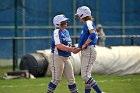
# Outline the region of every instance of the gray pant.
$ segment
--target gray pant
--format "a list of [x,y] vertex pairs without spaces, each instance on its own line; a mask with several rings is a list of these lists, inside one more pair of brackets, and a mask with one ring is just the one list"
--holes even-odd
[[70,61],[70,57],[65,57],[57,55],[59,54],[53,53],[52,52],[51,60],[52,60],[50,64],[51,65],[52,77],[52,81],[50,81],[57,85],[60,81],[63,74],[66,79],[69,85],[76,83],[75,82],[74,74],[73,69],[72,63]]
[[88,81],[91,76],[91,72],[93,65],[94,61],[95,63],[97,53],[94,46],[92,45],[93,46],[88,46],[87,49],[81,51],[81,76],[85,81],[86,83],[87,79]]

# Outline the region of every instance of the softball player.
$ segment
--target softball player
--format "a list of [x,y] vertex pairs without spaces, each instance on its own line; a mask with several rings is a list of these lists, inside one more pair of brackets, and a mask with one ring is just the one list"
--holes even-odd
[[91,15],[91,11],[88,7],[84,6],[78,8],[76,13],[75,15],[79,18],[80,22],[83,22],[84,24],[80,37],[79,44],[78,42],[78,47],[79,49],[75,50],[74,53],[80,52],[79,51],[80,49],[82,50],[81,53],[81,75],[85,82],[85,93],[90,93],[91,89],[91,87],[98,93],[105,93],[103,92],[102,92],[100,88],[98,86],[95,80],[91,76],[91,72],[93,65],[93,64],[95,61],[97,53],[96,54],[95,46],[98,38],[95,26],[93,22],[93,19]]
[[53,20],[54,26],[55,24],[55,29],[52,36],[52,44],[51,48],[52,62],[50,63],[51,67],[52,75],[52,79],[50,83],[48,85],[48,89],[47,93],[54,93],[54,91],[61,79],[62,75],[63,74],[67,81],[68,85],[68,87],[71,93],[78,93],[78,89],[76,87],[74,75],[72,64],[70,61],[71,52],[75,49],[72,46],[72,41],[69,34],[68,30],[66,30],[67,24],[67,22],[68,18],[67,18],[63,15],[56,15]]

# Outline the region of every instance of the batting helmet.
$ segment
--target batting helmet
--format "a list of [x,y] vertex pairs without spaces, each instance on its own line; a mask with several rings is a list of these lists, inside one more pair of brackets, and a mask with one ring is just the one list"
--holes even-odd
[[53,25],[54,23],[55,27],[60,27],[61,23],[61,22],[66,21],[69,19],[65,17],[66,16],[62,14],[60,15],[56,15],[53,20]]
[[91,10],[86,6],[82,6],[78,8],[76,14],[74,14],[80,18],[83,18],[89,16],[91,16]]

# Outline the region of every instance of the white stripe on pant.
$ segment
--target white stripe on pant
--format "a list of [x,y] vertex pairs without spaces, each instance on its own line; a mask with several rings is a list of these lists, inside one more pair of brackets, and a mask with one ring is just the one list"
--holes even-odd
[[75,83],[75,81],[73,69],[72,63],[70,61],[70,57],[65,57],[57,55],[59,54],[53,53],[52,54],[52,62],[50,63],[51,67],[52,75],[52,82],[57,85],[60,81],[63,74],[66,79],[68,83],[69,85],[70,83],[70,85]]
[[90,46],[88,46],[87,49],[81,51],[81,75],[82,77],[85,81],[86,83],[87,79],[88,81],[91,76],[91,71],[93,66],[93,62],[94,63],[96,59],[97,53],[94,46],[92,45]]

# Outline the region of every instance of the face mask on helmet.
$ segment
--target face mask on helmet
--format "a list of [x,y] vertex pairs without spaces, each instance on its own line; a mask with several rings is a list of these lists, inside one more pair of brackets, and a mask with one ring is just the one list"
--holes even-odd
[[84,14],[80,15],[76,14],[78,15],[75,15],[75,20],[77,21],[81,20],[80,19],[83,15]]

